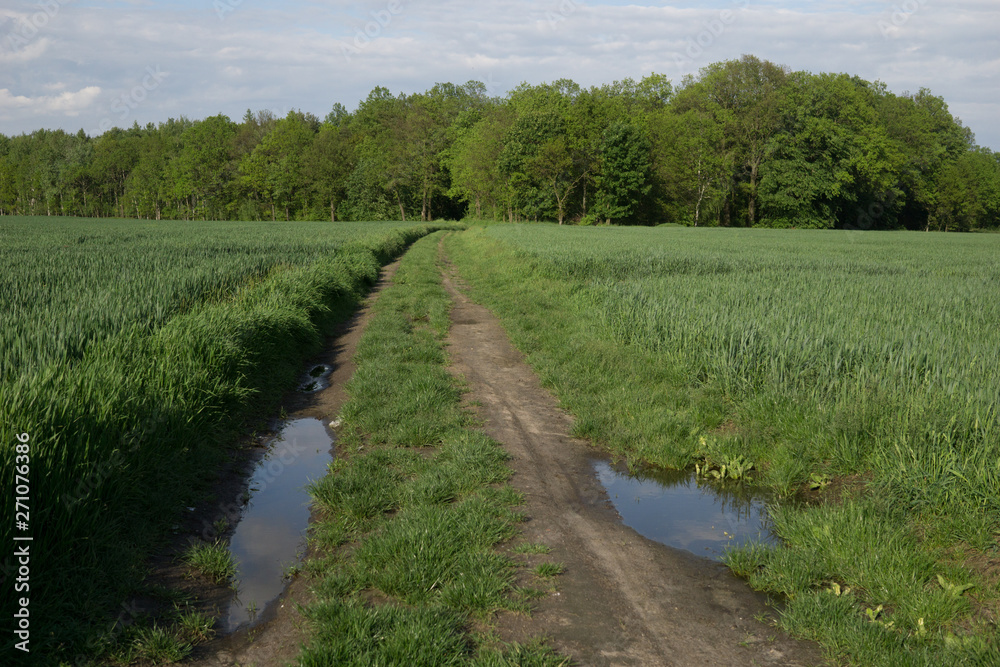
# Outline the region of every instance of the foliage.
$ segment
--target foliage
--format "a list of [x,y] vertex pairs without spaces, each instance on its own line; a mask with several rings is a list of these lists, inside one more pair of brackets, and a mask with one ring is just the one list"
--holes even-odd
[[680,223],[690,225],[880,229],[974,230],[1000,227],[1000,161],[991,151],[976,146],[972,133],[951,115],[944,100],[927,90],[900,95],[853,75],[801,73],[750,55],[710,65],[675,85],[660,73],[584,89],[571,80],[519,85],[502,98],[490,97],[483,82],[441,83],[422,93],[397,94],[378,86],[351,112],[338,101],[324,119],[294,109],[281,119],[268,110],[247,113],[239,123],[220,115],[193,122],[183,117],[155,125],[115,128],[97,137],[42,130],[15,137],[0,136],[0,214],[186,219],[273,220],[357,220],[461,218],[628,224]]

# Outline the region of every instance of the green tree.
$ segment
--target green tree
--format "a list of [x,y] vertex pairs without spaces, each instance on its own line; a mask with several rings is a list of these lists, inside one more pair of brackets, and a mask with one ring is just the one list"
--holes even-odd
[[966,231],[995,228],[1000,224],[1000,162],[995,154],[987,149],[979,148],[964,153],[955,161],[943,169],[938,180],[938,192],[934,207],[929,216],[929,228],[942,231]]
[[774,135],[768,149],[769,160],[763,165],[760,192],[763,212],[770,226],[828,228],[849,226],[875,201],[882,201],[895,196],[894,185],[897,179],[898,157],[885,130],[881,125],[869,91],[863,82],[844,75],[798,73],[790,77],[784,102],[782,130]]
[[301,207],[306,188],[302,176],[301,162],[313,140],[315,125],[313,119],[300,111],[290,111],[286,117],[276,122],[271,130],[251,152],[243,157],[239,165],[239,180],[244,190],[256,201],[265,201],[269,206],[272,220],[276,220],[276,208],[282,208],[286,220],[290,219],[293,208]]
[[729,191],[732,198],[725,203],[722,223],[730,224],[734,221],[730,205],[734,203],[745,208],[746,218],[736,220],[752,227],[758,223],[758,188],[762,166],[767,156],[771,139],[780,127],[782,101],[788,68],[746,54],[740,59],[713,64],[701,70],[699,80],[693,84],[683,97],[684,103],[711,113],[723,128],[724,150],[733,156],[733,186]]
[[227,116],[219,114],[195,123],[186,129],[180,137],[180,149],[173,161],[171,193],[175,198],[184,202],[188,212],[193,217],[200,216],[204,219],[220,216],[225,211],[227,202],[226,195],[235,171],[233,141],[236,134],[236,126]]
[[94,143],[93,160],[91,164],[90,175],[99,193],[107,204],[113,202],[114,215],[125,218],[125,207],[124,194],[128,178],[139,159],[138,144],[139,136],[114,127],[96,139]]
[[335,123],[325,122],[302,158],[302,175],[311,191],[311,196],[324,207],[328,206],[331,223],[337,220],[338,209],[347,197],[348,177],[356,167],[356,150],[350,125],[346,122]]
[[651,189],[650,175],[651,167],[650,155],[651,142],[643,131],[630,124],[616,123],[605,131],[602,144],[600,170],[596,178],[598,215],[610,223],[635,222],[635,218]]

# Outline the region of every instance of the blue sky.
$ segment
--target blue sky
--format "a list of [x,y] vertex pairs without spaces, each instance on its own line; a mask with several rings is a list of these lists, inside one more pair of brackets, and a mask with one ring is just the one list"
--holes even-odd
[[356,2],[234,0],[120,1],[69,0],[8,0],[0,10],[0,133],[11,135],[43,127],[98,134],[104,127],[161,121],[182,115],[195,119],[222,112],[238,120],[247,109],[270,109],[282,115],[293,107],[324,116],[336,101],[352,109],[376,85],[398,92],[423,91],[440,82],[484,81],[491,93],[501,95],[524,80],[533,83],[568,77],[587,87],[657,71],[676,81],[708,64],[750,53],[799,70],[845,72],[884,82],[897,94],[926,87],[945,98],[954,114],[975,132],[979,143],[1000,151],[1000,0],[808,1],[726,0],[632,3],[619,0],[498,0],[478,3],[417,0],[376,0]]

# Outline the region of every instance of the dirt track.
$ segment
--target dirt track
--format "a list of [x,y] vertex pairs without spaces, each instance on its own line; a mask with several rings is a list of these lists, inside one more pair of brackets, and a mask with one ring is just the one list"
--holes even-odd
[[[494,315],[466,298],[455,275],[448,273],[444,283],[454,301],[449,347],[454,372],[464,377],[469,386],[468,402],[477,404],[487,432],[512,453],[513,484],[527,496],[523,541],[543,543],[553,550],[545,559],[563,563],[567,569],[555,581],[558,592],[536,601],[532,617],[504,613],[498,620],[499,635],[507,641],[546,636],[552,645],[580,665],[822,665],[821,654],[814,645],[790,640],[755,620],[753,615],[768,611],[762,600],[723,566],[647,540],[622,524],[597,480],[590,464],[595,451],[569,436],[571,420],[514,349]],[[296,579],[277,604],[265,610],[266,621],[248,633],[239,632],[199,648],[191,664],[208,667],[284,665],[296,660],[299,645],[307,638],[294,605],[308,600],[307,581]],[[330,387],[313,395],[291,395],[286,404],[289,417],[334,418],[346,397],[342,389],[355,370],[351,358],[369,317],[367,307],[356,315],[316,362],[333,366]],[[368,301],[369,306],[396,270],[394,264],[385,270],[378,286]]]
[[542,598],[531,618],[506,614],[500,619],[499,632],[505,640],[522,640],[541,635],[549,638],[553,646],[583,665],[822,665],[821,655],[816,645],[790,640],[753,617],[767,610],[762,599],[721,565],[647,540],[623,525],[593,473],[591,462],[594,452],[584,443],[569,437],[572,422],[509,341],[495,316],[465,296],[452,270],[447,271],[445,286],[454,301],[449,347],[454,372],[464,377],[469,386],[468,402],[476,406],[487,433],[504,445],[513,458],[513,485],[526,494],[528,520],[523,526],[525,541],[543,543],[553,550],[545,559],[563,563],[566,571],[555,580],[559,592]]

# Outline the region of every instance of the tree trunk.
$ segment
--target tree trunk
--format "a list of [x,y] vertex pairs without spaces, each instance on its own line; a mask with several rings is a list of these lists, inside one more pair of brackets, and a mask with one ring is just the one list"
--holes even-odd
[[401,216],[402,222],[406,222],[405,210],[400,197],[398,190],[396,191],[397,201]]
[[330,202],[331,218],[331,223],[336,222],[335,205],[335,201],[332,197]]

